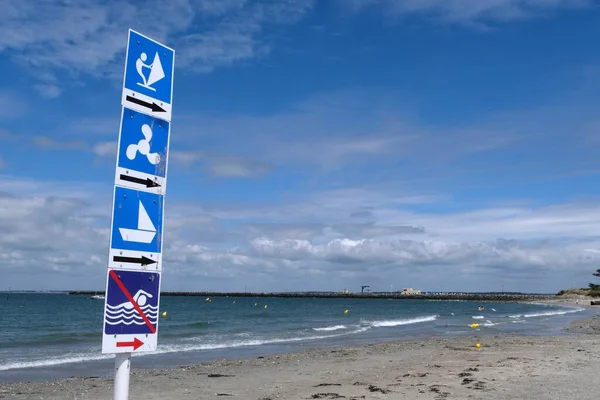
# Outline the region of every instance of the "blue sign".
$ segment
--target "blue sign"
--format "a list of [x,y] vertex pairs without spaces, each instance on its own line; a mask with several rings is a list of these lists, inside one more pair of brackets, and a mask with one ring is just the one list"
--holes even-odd
[[121,126],[120,141],[117,167],[133,170],[160,177],[165,177],[166,171],[168,148],[169,122],[157,119],[125,108],[123,112],[123,117]]
[[162,247],[163,205],[164,196],[152,193],[115,186],[111,244],[111,248],[144,252],[161,253]]
[[140,34],[130,29],[128,40],[123,90],[122,105],[153,116],[169,121],[171,120],[171,112],[175,51],[168,47],[154,40]]
[[122,270],[110,270],[108,280],[105,305],[104,333],[108,335],[119,334],[156,334],[159,314],[159,299],[160,273]]
[[102,354],[111,354],[155,351],[157,347],[162,261],[164,195],[166,191],[166,186],[171,114],[173,97],[173,82],[175,54],[174,50],[129,28],[127,44],[121,103],[122,109],[115,174],[108,270],[106,282]]

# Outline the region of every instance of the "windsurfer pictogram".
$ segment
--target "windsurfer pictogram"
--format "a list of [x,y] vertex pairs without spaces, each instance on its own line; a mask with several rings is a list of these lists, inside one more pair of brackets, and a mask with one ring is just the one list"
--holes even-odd
[[[142,80],[143,81],[136,84],[152,91],[156,91],[156,89],[152,87],[153,84],[166,77],[162,66],[158,52],[156,52],[153,60],[151,64],[146,64],[148,57],[146,53],[142,52],[140,56],[136,62],[136,69]],[[150,70],[149,76],[146,79],[146,75],[144,73],[144,67]]]

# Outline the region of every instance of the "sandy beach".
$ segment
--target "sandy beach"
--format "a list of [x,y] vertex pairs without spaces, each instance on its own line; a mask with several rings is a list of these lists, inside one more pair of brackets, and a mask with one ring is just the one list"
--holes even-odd
[[[372,345],[308,350],[302,352],[243,360],[230,360],[166,370],[136,370],[134,357],[130,388],[130,399],[150,400],[155,399],[215,399],[232,398],[253,400],[296,399],[544,399],[596,399],[600,390],[600,381],[597,374],[600,369],[600,315],[590,319],[577,321],[566,329],[572,334],[557,336],[476,336],[456,338],[407,341]],[[59,381],[8,384],[0,386],[0,399],[89,400],[112,399],[112,378],[89,377],[68,379]],[[474,347],[477,342],[482,343],[480,348]]]

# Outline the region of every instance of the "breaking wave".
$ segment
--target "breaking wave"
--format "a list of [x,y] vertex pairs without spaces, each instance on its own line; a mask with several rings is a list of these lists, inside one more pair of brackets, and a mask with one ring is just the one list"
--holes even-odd
[[550,311],[545,312],[533,313],[522,314],[514,315],[509,315],[509,318],[514,318],[512,319],[521,318],[526,318],[539,317],[550,316],[563,315],[572,313],[581,312],[585,310],[584,308],[576,308],[574,309],[570,309]]
[[348,328],[344,325],[337,325],[333,326],[316,328],[311,328],[315,331],[335,331],[345,329],[347,329]]
[[368,322],[368,325],[374,327],[393,327],[397,326],[414,324],[435,321],[439,315],[433,315],[431,316],[419,317],[415,318],[395,320],[390,320],[376,321]]

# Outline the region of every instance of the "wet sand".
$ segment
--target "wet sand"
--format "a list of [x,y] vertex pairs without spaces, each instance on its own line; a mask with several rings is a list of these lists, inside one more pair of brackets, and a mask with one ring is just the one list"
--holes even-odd
[[[308,350],[302,352],[243,360],[231,360],[165,370],[136,370],[134,357],[130,388],[130,400],[173,399],[246,399],[250,400],[341,399],[575,399],[597,398],[600,391],[600,316],[591,319],[575,321],[568,329],[572,334],[564,336],[476,336],[447,339],[432,339],[371,345]],[[0,399],[89,400],[112,399],[112,378],[72,378],[59,381],[9,384],[0,386]],[[479,340],[482,345],[479,349],[474,346]]]

